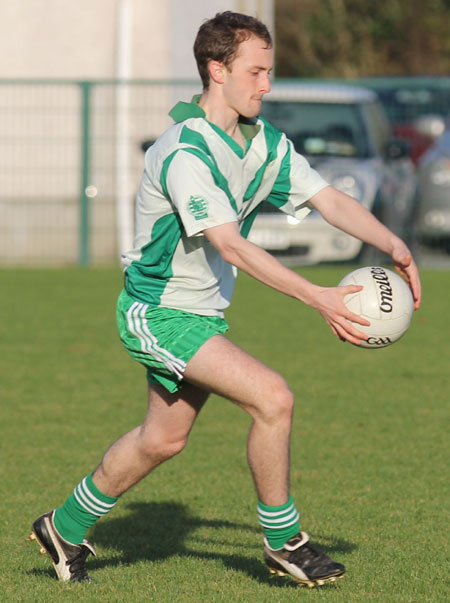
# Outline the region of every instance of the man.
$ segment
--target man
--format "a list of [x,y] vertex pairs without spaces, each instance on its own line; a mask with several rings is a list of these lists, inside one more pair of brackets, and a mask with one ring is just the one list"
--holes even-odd
[[118,326],[123,343],[132,356],[146,366],[149,385],[148,411],[143,423],[111,445],[94,473],[85,477],[61,507],[36,519],[32,532],[52,558],[60,580],[89,580],[84,559],[95,550],[84,538],[88,528],[113,508],[119,497],[161,463],[183,450],[196,417],[212,392],[238,404],[253,420],[248,442],[248,459],[258,499],[258,518],[264,530],[264,556],[270,571],[289,574],[307,586],[320,585],[344,575],[345,567],[311,545],[307,534],[299,529],[299,515],[289,490],[289,442],[294,398],[282,377],[223,337],[227,327],[223,314],[230,301],[237,269],[243,270],[263,283],[318,310],[338,338],[357,344],[366,337],[351,323],[369,324],[344,306],[344,296],[361,289],[355,286],[326,288],[315,285],[284,266],[265,251],[245,239],[260,203],[266,199],[292,215],[301,216],[314,207],[332,224],[391,255],[395,266],[409,282],[418,309],[420,301],[420,286],[417,268],[406,245],[353,199],[331,187],[295,151],[284,135],[265,121],[257,119],[264,94],[269,92],[273,56],[271,36],[264,25],[254,18],[227,11],[202,24],[193,46],[204,90],[192,103],[180,103],[170,112],[175,122],[146,153],[144,173],[137,197],[135,248],[124,255],[125,287],[118,300]]

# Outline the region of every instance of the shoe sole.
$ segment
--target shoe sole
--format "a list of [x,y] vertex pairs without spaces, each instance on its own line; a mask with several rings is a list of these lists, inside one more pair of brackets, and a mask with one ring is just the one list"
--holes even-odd
[[337,579],[342,579],[344,575],[344,572],[340,572],[333,575],[315,579],[306,579],[304,580],[293,575],[283,569],[275,568],[267,564],[268,570],[271,575],[276,575],[280,577],[288,576],[294,580],[299,584],[303,586],[307,586],[309,588],[313,588],[317,586],[323,586],[327,584],[334,584]]

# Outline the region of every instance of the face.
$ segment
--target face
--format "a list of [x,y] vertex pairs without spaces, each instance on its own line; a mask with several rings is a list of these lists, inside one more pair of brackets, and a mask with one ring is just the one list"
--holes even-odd
[[257,116],[260,112],[262,97],[271,90],[271,86],[269,77],[273,66],[273,48],[267,48],[264,41],[253,36],[250,39],[241,43],[237,55],[230,66],[224,69],[223,90],[224,98],[229,108],[234,110],[238,114],[249,118]]

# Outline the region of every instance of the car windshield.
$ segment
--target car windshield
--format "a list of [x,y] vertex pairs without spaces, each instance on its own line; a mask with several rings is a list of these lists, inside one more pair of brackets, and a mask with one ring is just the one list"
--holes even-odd
[[302,154],[366,158],[370,156],[371,152],[366,130],[359,105],[353,104],[322,102],[274,101],[267,100],[262,103],[261,115],[276,127],[286,133],[287,137],[292,141],[297,151]]
[[375,89],[382,103],[391,122],[396,123],[400,123],[412,121],[424,115],[431,114],[437,114],[442,116],[446,116],[450,110],[450,95],[448,90],[444,89],[430,89],[418,88],[379,89]]

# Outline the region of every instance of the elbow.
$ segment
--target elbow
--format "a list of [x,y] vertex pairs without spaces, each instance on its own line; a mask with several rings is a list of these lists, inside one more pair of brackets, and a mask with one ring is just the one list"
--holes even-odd
[[218,250],[223,260],[230,264],[237,265],[239,255],[235,249],[235,248],[229,245],[225,245],[219,249]]
[[242,254],[245,253],[245,246],[247,242],[236,229],[234,222],[233,224],[209,229],[205,233],[210,243],[213,245],[224,261],[225,261],[236,266]]
[[219,244],[215,245],[217,250],[224,261],[237,267],[239,267],[240,259],[245,253],[244,249],[242,248],[241,241],[233,239],[231,240],[222,240]]

